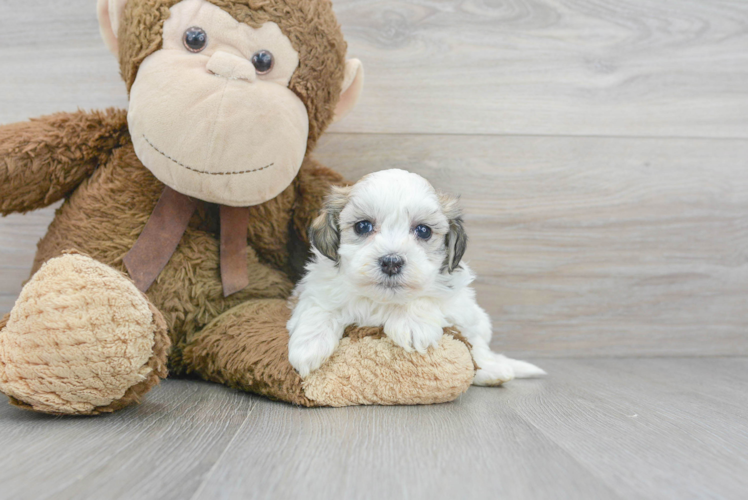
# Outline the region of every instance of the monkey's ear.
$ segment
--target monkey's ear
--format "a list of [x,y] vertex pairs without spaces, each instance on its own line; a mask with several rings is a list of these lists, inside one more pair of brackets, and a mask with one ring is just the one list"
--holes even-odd
[[364,70],[363,65],[359,59],[351,59],[346,62],[345,75],[340,98],[334,113],[333,123],[339,121],[351,111],[355,107],[359,100],[361,95],[364,83]]
[[347,203],[351,188],[333,187],[333,191],[326,199],[320,214],[312,223],[309,230],[309,238],[312,245],[321,253],[326,257],[336,262],[339,261],[340,232],[339,221],[340,214]]
[[117,35],[123,13],[127,0],[98,0],[97,7],[97,12],[100,30],[101,35],[106,45],[115,56],[119,58]]
[[466,251],[468,238],[465,230],[462,216],[462,212],[458,205],[459,199],[448,195],[441,194],[439,197],[443,212],[448,219],[449,223],[449,229],[445,239],[446,255],[442,270],[451,273],[457,268],[463,257]]

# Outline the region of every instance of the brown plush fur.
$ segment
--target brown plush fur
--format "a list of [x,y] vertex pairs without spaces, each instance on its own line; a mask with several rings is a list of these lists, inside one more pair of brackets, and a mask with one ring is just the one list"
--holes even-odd
[[[304,232],[290,229],[308,226],[313,207],[319,207],[331,183],[343,181],[340,176],[307,158],[295,182],[275,199],[250,209],[248,265],[251,282],[246,289],[227,298],[223,296],[219,264],[219,228],[217,206],[202,204],[194,216],[174,255],[147,294],[152,303],[164,313],[175,348],[170,358],[170,367],[175,374],[184,373],[180,355],[186,339],[199,331],[217,316],[251,299],[266,298],[286,299],[294,285],[290,278],[289,245],[306,245],[306,240],[291,242],[292,237],[303,238]],[[40,242],[33,273],[45,262],[69,250],[81,252],[124,272],[122,259],[136,241],[155,206],[164,186],[138,160],[130,144],[113,152],[111,159],[100,167],[73,193],[59,210],[45,237]],[[305,207],[296,214],[296,207]]]
[[[219,264],[219,225],[218,206],[200,203],[174,255],[146,295],[160,333],[167,327],[172,348],[167,359],[173,375],[196,375],[240,389],[307,406],[318,404],[305,394],[302,382],[287,360],[288,333],[285,327],[289,312],[285,303],[309,253],[307,231],[331,186],[345,184],[341,176],[318,164],[308,154],[294,182],[275,199],[250,209],[247,262],[251,285],[226,299],[223,295]],[[20,124],[0,127],[0,214],[29,211],[66,198],[38,247],[32,275],[50,260],[72,251],[82,253],[124,274],[123,258],[139,237],[165,187],[137,159],[127,129],[126,111],[109,110],[102,112],[63,113]],[[331,120],[343,82],[345,44],[328,0],[209,0],[242,21],[254,26],[267,21],[276,22],[300,53],[301,63],[289,85],[306,104],[310,118],[308,153]],[[160,48],[163,23],[176,0],[129,0],[119,35],[122,74],[129,89],[144,58]],[[169,341],[161,334],[150,359],[151,376],[127,390],[117,402],[82,413],[100,413],[116,410],[136,401],[166,374],[164,363]],[[406,377],[395,377],[381,385],[369,380],[359,396],[347,392],[344,399],[352,404],[370,400],[373,393],[387,394],[387,403],[397,402],[392,395],[409,388],[413,372]],[[461,375],[439,387],[455,397],[471,382]],[[324,383],[316,385],[321,394],[338,394],[337,388]],[[0,336],[5,334],[7,317],[0,321]],[[342,357],[338,362],[353,365],[358,360]],[[420,401],[446,400],[425,395]],[[382,344],[387,339],[368,339]],[[377,353],[385,352],[373,344]]]
[[86,113],[61,113],[33,120],[0,127],[0,214],[5,215],[15,212],[25,212],[47,206],[65,197],[95,170],[97,166],[107,160],[113,150],[129,142],[129,136],[126,125],[126,111],[110,109],[105,111]]
[[33,278],[24,289],[0,336],[0,389],[25,407],[54,414],[97,414],[114,411],[136,401],[166,375],[166,353],[170,343],[164,318],[127,277],[113,269],[85,255],[66,254],[48,262]]
[[[344,338],[328,361],[318,370],[305,379],[303,384],[304,394],[318,404],[335,407],[365,404],[394,405],[432,404],[452,401],[467,390],[471,384],[475,373],[470,352],[466,345],[448,334],[444,334],[436,348],[432,348],[425,354],[409,353],[395,345],[390,339],[376,336],[357,336],[355,341],[351,338]],[[355,363],[347,362],[354,359]]]
[[[239,21],[256,28],[267,22],[275,22],[290,40],[294,48],[299,54],[300,64],[289,85],[306,106],[310,119],[308,153],[312,150],[319,137],[332,120],[342,87],[347,46],[332,10],[331,1],[324,0],[207,0],[230,14]],[[135,80],[138,69],[143,60],[161,47],[163,24],[169,16],[169,8],[180,0],[130,0],[126,5],[123,22],[118,33],[120,51],[121,71],[129,91]]]
[[249,301],[221,315],[208,325],[194,341],[189,343],[183,354],[185,363],[190,366],[189,372],[197,372],[209,380],[225,384],[232,387],[264,395],[273,399],[279,399],[306,406],[314,406],[313,402],[304,395],[301,379],[288,361],[288,335],[278,335],[278,331],[284,331],[290,314],[286,301],[275,299]]
[[[384,339],[386,335],[383,327],[360,327],[356,325],[351,325],[346,328],[344,335],[344,338],[350,338],[353,343],[365,338],[369,337],[373,339]],[[462,335],[460,331],[452,327],[446,327],[443,334],[451,336],[455,340],[461,342],[469,350],[473,349],[471,343]],[[473,360],[473,370],[477,371],[479,368]]]
[[[77,414],[88,415],[100,415],[114,412],[134,404],[141,403],[142,397],[154,387],[159,384],[161,379],[166,378],[168,374],[167,365],[167,360],[170,344],[167,326],[160,312],[151,305],[150,307],[153,314],[157,330],[152,356],[146,365],[151,371],[147,378],[141,382],[129,388],[121,398],[106,406],[98,407],[86,412],[80,412]],[[36,411],[37,409],[30,405],[11,396],[9,399],[11,404],[26,410]],[[0,333],[5,324],[0,320]],[[53,414],[62,415],[56,412],[48,412]],[[7,317],[2,320],[8,321]]]
[[[250,209],[248,265],[252,282],[246,289],[227,298],[223,296],[219,265],[218,212],[216,205],[202,204],[194,216],[176,252],[147,294],[150,301],[164,316],[174,346],[169,357],[170,368],[175,375],[198,372],[191,364],[204,344],[198,334],[208,324],[222,314],[255,299],[286,299],[293,287],[292,276],[298,274],[309,249],[305,229],[318,210],[331,184],[343,184],[343,178],[307,157],[293,184],[275,199]],[[58,188],[57,196],[68,196],[50,226],[47,234],[39,243],[32,275],[48,260],[70,251],[83,253],[124,273],[122,258],[134,244],[146,223],[164,187],[138,160],[130,143],[121,139],[126,136],[126,113],[111,111],[105,114],[87,115],[81,112],[66,122],[92,122],[92,116],[119,117],[119,126],[103,127],[124,146],[111,150],[111,157],[102,162],[103,151],[87,150],[95,159],[83,156],[81,162],[98,162],[98,168],[76,188]],[[4,203],[18,210],[36,208],[44,198],[40,192],[20,202],[11,194],[27,182],[26,177],[11,175],[23,169],[22,161],[27,157],[36,157],[36,151],[26,148],[20,158],[6,156],[7,169],[0,178]],[[38,170],[52,173],[68,171],[68,163],[59,164],[54,156],[41,156],[46,162],[38,164]],[[236,380],[222,379],[227,384],[248,389],[245,373],[235,373]],[[217,341],[226,352],[238,349],[235,338],[223,337]],[[199,343],[190,352],[192,357],[186,367],[181,354],[188,345],[187,338]],[[45,136],[29,141],[28,134],[22,138],[46,151],[52,149]],[[285,322],[277,323],[273,341],[286,342]],[[291,263],[292,247],[302,247],[301,259]],[[290,388],[286,398],[280,393],[274,396],[294,401],[298,398]],[[246,323],[270,321],[274,318],[245,318]],[[62,143],[74,143],[75,136],[66,137]],[[215,379],[213,372],[207,371],[206,378]],[[210,340],[211,329],[204,332]],[[215,340],[210,347],[217,348]],[[47,123],[44,119],[34,123]],[[137,396],[141,388],[132,393]]]

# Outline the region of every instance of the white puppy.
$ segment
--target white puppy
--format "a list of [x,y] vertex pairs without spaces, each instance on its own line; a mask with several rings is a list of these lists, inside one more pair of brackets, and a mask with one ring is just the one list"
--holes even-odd
[[511,359],[491,351],[489,345],[492,334],[490,318],[476,302],[475,293],[470,286],[475,277],[466,264],[461,262],[467,241],[456,199],[439,193],[421,176],[401,170],[387,170],[368,175],[352,187],[334,189],[321,213],[309,229],[314,255],[291,300],[296,303],[289,325],[289,360],[302,377],[319,368],[332,354],[349,325],[383,327],[386,335],[405,350],[423,353],[429,348],[437,345],[446,326],[455,326],[472,345],[472,355],[479,369],[474,380],[475,385],[497,385],[517,377],[530,377],[545,374],[543,370],[528,363]]

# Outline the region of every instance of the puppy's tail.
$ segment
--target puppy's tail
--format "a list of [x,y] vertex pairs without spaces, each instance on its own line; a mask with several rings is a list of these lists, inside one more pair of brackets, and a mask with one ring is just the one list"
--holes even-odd
[[519,379],[526,378],[534,378],[546,375],[548,374],[542,369],[530,363],[524,361],[507,358],[514,371],[515,377]]

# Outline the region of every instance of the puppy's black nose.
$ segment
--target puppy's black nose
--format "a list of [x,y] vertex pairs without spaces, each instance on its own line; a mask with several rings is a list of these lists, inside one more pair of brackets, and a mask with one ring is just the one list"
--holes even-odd
[[396,255],[387,255],[389,256],[382,257],[379,262],[383,273],[391,277],[397,275],[401,273],[404,262],[400,256]]

